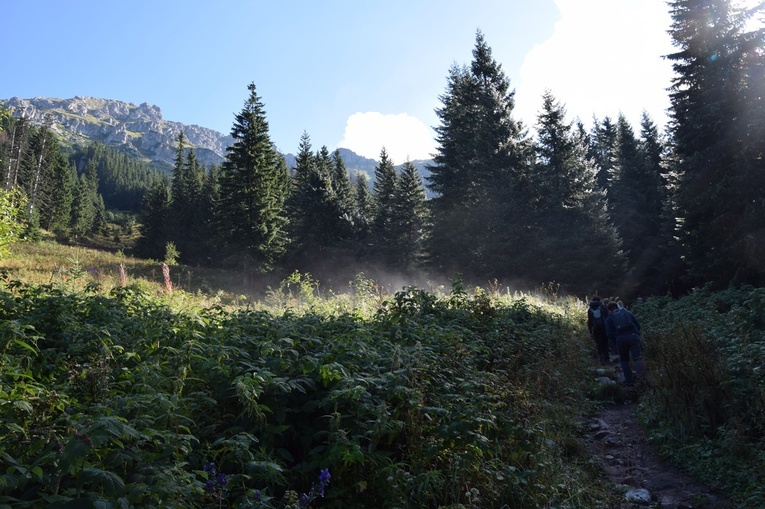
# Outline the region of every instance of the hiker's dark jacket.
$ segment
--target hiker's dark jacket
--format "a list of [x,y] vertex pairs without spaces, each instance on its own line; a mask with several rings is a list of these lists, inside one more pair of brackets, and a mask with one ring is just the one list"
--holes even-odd
[[[631,335],[639,335],[641,331],[640,325],[634,314],[626,309],[612,311],[606,319],[606,332],[608,337],[613,340],[616,340],[620,337],[625,337]],[[617,331],[617,328],[615,324],[616,315],[623,312],[628,321],[633,326],[622,331]]]
[[587,314],[588,318],[587,324],[590,334],[594,333],[595,324],[596,320],[593,313],[594,310],[600,308],[604,323],[609,313],[605,306],[604,307],[600,301],[592,301],[589,306]]

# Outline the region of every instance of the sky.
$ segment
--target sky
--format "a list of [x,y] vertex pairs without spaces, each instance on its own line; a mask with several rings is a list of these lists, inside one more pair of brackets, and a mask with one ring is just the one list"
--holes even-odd
[[46,97],[62,99],[85,96],[157,105],[166,120],[203,126],[228,134],[248,95],[248,85],[253,82],[265,108],[271,139],[283,153],[296,153],[302,135],[307,132],[313,147],[344,148],[377,160],[383,147],[395,163],[431,157],[436,149],[434,133],[450,67],[470,64],[478,29],[515,90],[515,116],[532,130],[547,88],[566,108],[570,121],[578,117],[589,127],[593,118],[625,116],[638,131],[641,113],[647,112],[661,129],[667,122],[668,88],[673,77],[671,63],[662,57],[674,51],[668,32],[671,20],[664,0],[281,0],[230,0],[219,2],[196,0],[0,0],[0,69],[0,99]]

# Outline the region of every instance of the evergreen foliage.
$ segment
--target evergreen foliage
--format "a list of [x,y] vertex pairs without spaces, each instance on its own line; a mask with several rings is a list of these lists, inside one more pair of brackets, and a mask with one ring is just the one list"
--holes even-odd
[[289,188],[289,178],[284,160],[270,140],[264,106],[256,92],[256,86],[252,83],[247,86],[250,94],[241,112],[235,116],[235,122],[231,132],[234,142],[227,150],[226,158],[221,168],[218,225],[222,250],[230,263],[248,270],[265,271],[273,268],[284,252],[287,241],[285,229],[287,220],[284,207]]
[[398,173],[384,146],[380,151],[379,163],[374,170],[375,178],[373,186],[374,208],[374,216],[371,233],[372,247],[375,259],[385,264],[392,264],[395,249],[396,233],[397,224],[396,203],[398,191]]
[[352,191],[352,215],[357,249],[363,257],[366,253],[370,236],[374,217],[374,199],[369,184],[369,179],[366,173],[360,172],[355,175]]
[[206,250],[206,241],[210,233],[204,226],[202,195],[205,173],[199,162],[193,149],[186,149],[186,137],[182,131],[178,136],[178,143],[171,183],[171,192],[169,210],[169,222],[167,226],[168,242],[173,242],[182,260],[188,263],[201,261]]
[[168,237],[167,229],[170,215],[170,191],[168,181],[159,179],[145,195],[140,215],[141,235],[136,243],[135,250],[138,255],[142,257],[157,260],[164,259],[166,245]]
[[396,180],[396,191],[393,204],[394,218],[392,222],[394,243],[391,255],[393,266],[406,273],[422,265],[425,230],[427,223],[427,207],[425,190],[423,180],[417,169],[411,161],[407,160]]
[[549,92],[545,93],[535,140],[513,116],[514,91],[479,30],[476,35],[471,64],[450,67],[435,130],[438,147],[432,164],[426,168],[429,199],[423,198],[419,176],[409,161],[398,171],[383,147],[372,185],[362,172],[351,181],[340,150],[313,150],[305,132],[291,173],[270,140],[263,105],[251,83],[247,100],[231,131],[235,140],[222,167],[203,168],[181,132],[170,182],[146,164],[100,144],[62,150],[52,130],[0,109],[0,183],[5,191],[24,198],[26,236],[34,239],[41,228],[78,242],[105,230],[107,218],[142,210],[141,234],[136,253],[162,260],[167,242],[173,242],[182,263],[235,266],[261,272],[275,269],[328,271],[334,266],[408,270],[425,267],[434,277],[462,273],[473,282],[500,279],[536,287],[552,280],[577,293],[608,285],[623,296],[683,291],[712,279],[717,285],[765,283],[765,67],[765,30],[747,22],[763,13],[764,5],[741,12],[728,0],[673,0],[671,33],[678,51],[668,55],[676,74],[671,90],[671,124],[664,135],[645,113],[637,133],[624,116],[595,118],[589,132],[581,121],[567,123],[564,109]]
[[624,270],[624,258],[620,250],[620,241],[609,215],[604,194],[598,187],[596,169],[587,153],[586,142],[565,118],[565,109],[548,90],[543,96],[543,106],[538,118],[536,148],[537,156],[529,184],[534,193],[532,222],[530,224],[538,234],[538,242],[525,248],[524,258],[532,276],[541,281],[558,281],[571,288],[584,288],[589,284],[596,288],[619,280]]
[[98,178],[98,193],[103,196],[105,207],[110,210],[118,210],[136,213],[140,211],[144,195],[164,175],[146,163],[100,143],[94,143],[84,147],[75,147],[71,157],[79,173],[91,165],[95,167]]
[[531,160],[530,145],[521,124],[513,118],[514,92],[510,90],[509,80],[491,54],[480,30],[477,34],[471,67],[453,66],[449,71],[446,93],[439,98],[444,105],[436,111],[441,123],[435,128],[437,145],[428,185],[434,196],[430,201],[432,229],[427,248],[429,264],[435,270],[446,273],[465,272],[480,276],[497,276],[518,275],[524,270],[514,265],[515,246],[526,245],[530,237],[526,224],[527,199],[523,191]]
[[292,191],[287,203],[290,217],[290,235],[292,243],[288,260],[292,268],[307,271],[322,270],[320,266],[330,259],[344,256],[345,245],[352,235],[352,219],[350,207],[350,184],[344,163],[337,152],[331,155],[325,145],[314,155],[311,151],[310,137],[305,133],[301,136],[300,149],[296,159],[296,165],[292,170]]
[[747,31],[745,13],[734,11],[729,0],[674,0],[670,5],[673,22],[671,32],[677,51],[669,56],[676,74],[671,89],[671,122],[673,169],[678,179],[677,199],[678,234],[689,281],[697,284],[713,278],[720,285],[743,282],[765,284],[765,201],[764,130],[763,81],[765,30]]

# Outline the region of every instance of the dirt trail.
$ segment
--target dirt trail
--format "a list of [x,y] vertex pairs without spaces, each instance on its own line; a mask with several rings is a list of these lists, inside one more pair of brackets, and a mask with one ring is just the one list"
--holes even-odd
[[[637,418],[635,401],[638,395],[634,389],[626,389],[624,403],[609,405],[596,415],[587,418],[588,428],[587,441],[591,454],[602,466],[606,478],[625,493],[624,502],[615,508],[649,507],[666,509],[733,508],[733,504],[722,495],[662,459],[647,441]],[[613,368],[619,379],[620,369],[616,364]]]

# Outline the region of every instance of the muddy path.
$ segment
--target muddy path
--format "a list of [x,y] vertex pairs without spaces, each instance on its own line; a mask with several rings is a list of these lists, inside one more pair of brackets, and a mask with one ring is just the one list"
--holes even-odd
[[[639,394],[633,389],[626,389],[624,403],[608,405],[597,413],[586,418],[586,442],[592,457],[601,465],[606,479],[614,484],[614,490],[624,493],[621,504],[614,507],[621,509],[639,507],[682,509],[712,508],[728,509],[736,506],[722,494],[665,461],[647,441],[636,414],[636,400]],[[617,379],[621,373],[619,366],[613,366]]]

